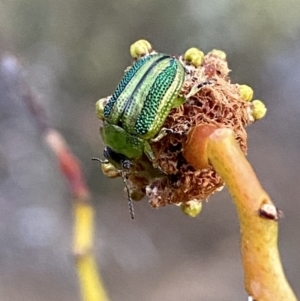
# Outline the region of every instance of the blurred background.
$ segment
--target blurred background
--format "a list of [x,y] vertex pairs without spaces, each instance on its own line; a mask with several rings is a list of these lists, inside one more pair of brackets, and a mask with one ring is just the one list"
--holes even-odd
[[[79,158],[93,196],[92,200],[96,211],[96,244],[95,251],[103,279],[112,301],[152,301],[156,300],[173,301],[211,301],[246,300],[239,248],[239,228],[235,208],[226,189],[212,197],[204,206],[202,214],[194,219],[184,216],[178,208],[171,206],[157,210],[151,208],[145,200],[135,203],[135,221],[130,219],[122,181],[109,179],[103,176],[98,164],[90,160],[93,156],[102,157],[103,146],[98,133],[99,124],[94,113],[94,103],[100,98],[112,94],[125,69],[131,62],[129,46],[141,37],[149,40],[157,51],[181,55],[188,47],[196,46],[207,52],[215,48],[226,51],[233,83],[245,83],[254,88],[256,98],[263,100],[268,108],[267,117],[248,128],[249,146],[248,157],[264,187],[285,216],[280,222],[279,246],[286,274],[297,295],[300,296],[300,237],[299,232],[300,216],[300,140],[299,136],[300,122],[299,88],[300,76],[300,4],[299,0],[271,1],[209,0],[166,1],[156,0],[51,0],[0,0],[0,53],[2,57],[12,53],[24,67],[22,74],[30,84],[39,102],[46,109],[49,124],[62,133],[73,151]],[[68,184],[59,171],[55,157],[42,139],[28,110],[16,94],[8,104],[2,94],[0,105],[0,301],[38,301],[81,300],[71,252],[72,224],[70,196]],[[14,73],[14,61],[6,58],[4,67]]]

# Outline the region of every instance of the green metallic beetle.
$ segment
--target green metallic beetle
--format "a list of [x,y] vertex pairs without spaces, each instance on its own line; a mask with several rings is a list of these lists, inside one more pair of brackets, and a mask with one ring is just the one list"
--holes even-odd
[[104,121],[101,129],[101,133],[104,143],[115,152],[123,155],[129,159],[138,159],[145,153],[151,162],[154,157],[149,141],[157,139],[165,134],[160,132],[164,122],[169,114],[171,109],[180,105],[184,102],[184,98],[179,96],[185,77],[185,70],[181,62],[174,57],[165,54],[157,53],[144,56],[126,71],[121,81],[112,95],[103,104],[103,99],[99,100],[96,105],[97,116]]

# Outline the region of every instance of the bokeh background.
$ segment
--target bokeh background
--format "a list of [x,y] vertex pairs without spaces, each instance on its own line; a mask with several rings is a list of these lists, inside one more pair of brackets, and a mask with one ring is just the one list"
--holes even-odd
[[[91,157],[102,156],[103,145],[98,134],[98,122],[93,110],[95,101],[112,93],[127,66],[131,64],[129,45],[142,37],[148,39],[157,51],[180,54],[190,47],[196,46],[207,52],[215,48],[224,50],[227,54],[233,82],[246,83],[255,89],[255,98],[263,100],[269,109],[266,118],[248,128],[249,144],[248,157],[263,185],[285,216],[280,222],[280,250],[286,273],[297,295],[300,296],[300,237],[299,233],[300,215],[300,139],[299,135],[300,123],[300,4],[299,0],[271,1],[212,0],[208,1],[194,0],[181,1],[141,0],[0,0],[0,52],[2,56],[13,54],[23,66],[23,75],[31,86],[39,102],[46,110],[50,124],[63,134],[74,153],[80,158],[93,198],[96,214],[96,255],[107,290],[113,301],[195,300],[215,301],[246,300],[239,249],[239,230],[236,212],[226,189],[211,198],[200,216],[194,219],[184,216],[176,206],[153,210],[145,200],[135,204],[135,221],[130,219],[122,181],[109,179],[103,176],[98,164],[91,161]],[[58,170],[56,159],[44,142],[24,103],[15,95],[15,101],[6,102],[5,95],[0,95],[0,301],[59,301],[80,301],[78,285],[71,252],[72,224],[70,197],[67,183]],[[14,61],[6,60],[5,68],[13,67]]]

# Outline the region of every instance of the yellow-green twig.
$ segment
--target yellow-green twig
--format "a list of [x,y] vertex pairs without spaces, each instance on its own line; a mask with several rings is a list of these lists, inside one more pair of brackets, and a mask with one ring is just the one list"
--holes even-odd
[[64,138],[55,130],[48,130],[45,136],[47,142],[57,157],[61,172],[69,182],[71,191],[73,196],[73,252],[76,262],[76,269],[79,281],[81,294],[83,301],[110,301],[105,291],[102,280],[97,270],[97,265],[94,257],[93,250],[94,243],[93,239],[94,229],[94,210],[90,203],[89,190],[86,183],[78,160],[70,151]]
[[285,277],[281,263],[277,244],[278,230],[278,222],[275,215],[275,219],[264,217],[259,214],[262,207],[267,204],[274,206],[270,198],[261,186],[254,172],[234,138],[231,129],[220,129],[213,132],[209,137],[207,145],[207,153],[209,161],[225,182],[233,199],[236,206],[240,221],[241,241],[241,248],[245,279],[245,286],[248,293],[256,301],[295,301],[297,300]]
[[109,301],[109,299],[104,288],[101,277],[97,269],[97,264],[92,250],[93,246],[93,231],[94,211],[90,204],[86,202],[82,202],[77,199],[74,203],[73,207],[74,217],[73,250],[76,261],[76,268],[80,286],[81,295],[83,301]]

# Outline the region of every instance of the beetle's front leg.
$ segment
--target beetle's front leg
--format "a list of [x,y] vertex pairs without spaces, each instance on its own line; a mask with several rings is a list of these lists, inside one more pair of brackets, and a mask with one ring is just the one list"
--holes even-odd
[[[145,140],[144,147],[144,152],[152,164],[152,165],[155,169],[159,170],[160,173],[165,174],[158,165],[155,161],[155,157],[152,149],[150,144],[146,141]],[[151,141],[153,141],[152,139]]]
[[153,162],[155,158],[153,151],[150,144],[146,141],[144,143],[144,152],[150,161],[151,162]]
[[186,98],[182,96],[178,96],[174,101],[172,107],[173,108],[177,108],[183,104],[186,100]]
[[174,134],[175,132],[171,129],[166,128],[162,128],[156,137],[151,139],[150,141],[153,142],[157,142],[167,135],[170,134]]
[[202,88],[208,85],[211,85],[215,83],[216,81],[216,79],[212,78],[214,79],[211,79],[207,81],[201,82],[193,86],[188,94],[187,96],[186,94],[186,99],[187,99],[192,96],[199,92]]

